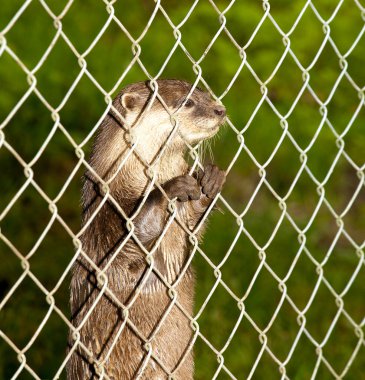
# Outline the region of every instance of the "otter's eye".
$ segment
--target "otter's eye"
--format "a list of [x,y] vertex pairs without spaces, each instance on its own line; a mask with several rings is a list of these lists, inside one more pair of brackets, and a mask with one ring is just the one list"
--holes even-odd
[[194,101],[190,99],[188,99],[185,104],[185,107],[188,108],[192,107],[194,105]]

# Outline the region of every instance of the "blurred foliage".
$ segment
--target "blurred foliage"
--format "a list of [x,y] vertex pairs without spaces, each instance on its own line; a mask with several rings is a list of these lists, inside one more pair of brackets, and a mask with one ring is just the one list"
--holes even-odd
[[[70,94],[69,89],[80,73],[79,61],[61,37],[41,67],[36,66],[56,34],[53,21],[39,1],[33,1],[5,35],[7,44],[29,70],[36,68],[37,88],[52,108],[58,108],[62,123],[75,141],[79,144],[96,124],[105,108],[104,96],[85,74]],[[300,155],[290,139],[285,137],[273,159],[268,161],[283,133],[279,119],[265,101],[251,121],[251,116],[263,96],[259,85],[245,64],[223,101],[236,128],[244,131],[245,145],[261,165],[266,164],[266,176],[273,189],[282,197],[287,194],[301,166]],[[282,297],[277,282],[265,268],[258,273],[260,262],[258,251],[245,234],[240,234],[236,244],[221,270],[222,278],[238,297],[244,297],[245,310],[261,330],[267,327]],[[310,86],[322,102],[326,102],[329,119],[337,133],[342,134],[358,107],[359,97],[353,86],[343,76],[334,94],[330,95],[341,72],[338,58],[328,41],[317,62],[310,70]],[[26,276],[1,312],[1,328],[21,349],[28,343],[49,309],[43,292]],[[1,224],[1,231],[23,255],[28,254],[52,218],[47,204],[30,185],[22,194]],[[50,112],[33,92],[11,119],[4,130],[7,142],[28,162],[34,157],[54,125]],[[113,20],[86,58],[88,70],[106,91],[111,91],[133,57],[130,40]],[[33,168],[35,181],[52,200],[57,196],[78,161],[73,148],[63,133],[58,130]],[[73,245],[63,227],[56,221],[30,260],[30,270],[49,291],[54,287],[74,254]],[[27,354],[27,363],[43,378],[52,378],[64,359],[67,334],[66,324],[53,312]],[[103,1],[75,1],[62,20],[62,29],[80,54],[86,51],[108,19]],[[219,284],[198,320],[201,332],[219,351],[224,347],[240,315],[237,303]],[[203,76],[216,95],[222,94],[240,67],[241,59],[238,50],[222,31],[201,64]],[[267,18],[246,49],[247,61],[263,83],[269,78],[285,50],[281,36]],[[209,1],[200,1],[180,30],[183,44],[196,61],[200,58],[220,27],[218,15]],[[247,378],[262,348],[258,333],[244,317],[223,355],[225,364],[238,379]],[[243,219],[245,228],[261,247],[265,245],[283,213],[273,196],[264,185],[256,195]],[[228,177],[223,194],[234,209],[240,213],[246,208],[260,179],[258,168],[243,149]],[[141,60],[150,75],[156,75],[176,42],[172,29],[160,11],[141,41]],[[267,85],[269,99],[283,115],[289,112],[303,85],[302,74],[294,60],[288,54],[274,77]],[[216,266],[221,262],[239,230],[237,222],[224,205],[220,204],[220,211],[212,215],[202,249]],[[0,56],[0,122],[4,120],[29,88],[26,74],[5,50]],[[309,6],[290,37],[291,49],[304,67],[310,66],[324,40],[323,27]],[[287,119],[289,131],[301,149],[306,149],[321,124],[319,106],[309,91],[305,90]],[[297,233],[284,217],[271,244],[265,249],[266,261],[281,279],[286,276],[300,247]],[[359,259],[353,246],[341,234],[324,269],[325,276],[337,293],[343,292],[355,270]],[[264,14],[261,1],[243,0],[234,4],[226,14],[227,27],[240,46],[246,45]],[[336,212],[342,213],[359,184],[356,171],[342,156],[325,184],[326,197]],[[269,347],[281,361],[285,360],[299,331],[296,312],[285,300],[267,334]],[[299,228],[305,228],[317,206],[319,199],[315,184],[304,170],[286,201],[288,211]],[[344,3],[330,25],[332,38],[341,54],[346,54],[364,26],[361,13],[353,1]],[[338,374],[344,369],[358,341],[348,321],[341,315],[322,351]],[[321,283],[311,306],[305,314],[307,330],[320,342],[324,339],[338,309],[333,294]],[[303,251],[286,283],[288,294],[299,309],[306,307],[318,280],[317,268]],[[338,226],[326,206],[322,205],[306,235],[306,246],[316,260],[324,259],[338,231]],[[325,179],[338,152],[335,135],[325,122],[308,154],[308,166],[319,182]],[[140,36],[154,9],[155,3],[150,0],[129,0],[115,2],[115,14],[135,39]],[[26,180],[23,168],[5,147],[0,148],[1,213]],[[292,379],[310,379],[317,359],[313,344],[303,334],[286,367],[287,376]],[[57,205],[58,211],[75,233],[80,223],[80,168]],[[364,165],[365,111],[363,106],[344,138],[346,152],[358,166]],[[4,297],[24,271],[16,257],[0,239],[0,300]],[[363,188],[343,220],[354,241],[361,246],[364,240],[365,192]],[[235,133],[227,127],[213,144],[214,162],[226,169],[240,147]],[[277,0],[271,4],[271,14],[284,32],[289,32],[306,1]],[[363,267],[348,292],[343,296],[346,310],[357,324],[364,318],[364,271]],[[198,337],[195,349],[197,379],[211,379],[219,365],[216,354]],[[199,254],[193,260],[198,278],[196,308],[198,313],[216,280],[213,270]],[[162,77],[182,78],[192,81],[196,78],[191,63],[178,46],[162,73]],[[349,74],[360,87],[364,86],[364,37],[347,58]],[[15,352],[1,340],[0,345],[0,379],[9,379],[19,366]],[[265,351],[255,371],[253,379],[280,379],[278,366]],[[162,2],[173,23],[180,24],[194,2],[170,0]],[[0,30],[4,28],[22,4],[20,0],[8,0],[1,3]],[[365,371],[364,347],[362,346],[345,379],[361,379]],[[54,295],[57,306],[68,316],[69,276]],[[336,5],[332,0],[312,1],[324,20],[330,17]],[[135,64],[119,86],[146,79],[145,73]],[[66,5],[66,0],[46,0],[50,9],[58,15]],[[331,379],[332,375],[322,363],[319,368],[317,379]],[[229,0],[216,0],[216,5],[222,11],[228,6]],[[24,370],[19,378],[28,380],[29,376]],[[222,370],[218,379],[228,378]]]

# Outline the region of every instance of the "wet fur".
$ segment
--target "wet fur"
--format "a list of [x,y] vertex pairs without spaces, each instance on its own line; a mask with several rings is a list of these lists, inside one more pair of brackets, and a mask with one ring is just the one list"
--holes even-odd
[[[146,339],[153,337],[151,341],[153,353],[176,379],[188,380],[193,378],[193,350],[187,351],[193,335],[189,320],[175,304],[155,335],[154,330],[171,303],[166,287],[160,279],[152,272],[138,297],[129,310],[129,319]],[[195,90],[192,97],[197,104],[195,109],[180,116],[182,136],[176,135],[157,166],[158,181],[170,191],[180,192],[174,184],[176,178],[188,173],[188,166],[184,158],[186,147],[182,139],[192,135],[191,144],[210,135],[210,129],[200,130],[200,125],[220,124],[222,120],[211,112],[218,106],[208,95],[200,90]],[[111,201],[107,201],[80,237],[83,249],[92,261],[101,269],[105,267],[124,239],[127,232],[125,221]],[[104,366],[105,372],[110,379],[131,379],[139,376],[143,379],[166,379],[167,374],[152,357],[149,361],[142,374],[138,373],[147,354],[142,342],[127,323]],[[97,360],[102,361],[124,321],[122,311],[109,296],[103,295],[80,331],[80,339]],[[132,237],[114,259],[106,272],[108,287],[124,306],[131,299],[149,267],[144,254]],[[125,131],[117,117],[111,111],[102,123],[95,138],[90,164],[99,176],[106,181],[112,176],[129,148]],[[138,206],[149,184],[144,165],[133,153],[110,185],[110,193],[127,215],[132,215]],[[154,265],[171,284],[176,279],[189,256],[190,246],[186,233],[175,220],[170,226],[154,255]],[[83,257],[74,264],[71,286],[71,300],[72,324],[76,327],[80,324],[100,293],[94,269]],[[150,249],[162,232],[169,216],[167,209],[168,201],[157,188],[151,192],[137,217],[133,220],[136,235],[146,249]],[[141,140],[143,149],[137,152],[147,161],[152,161],[169,134],[167,123],[159,123],[158,115],[166,119],[162,105],[156,100],[140,125],[131,123],[132,138]],[[83,226],[89,220],[104,197],[99,182],[92,173],[86,172],[82,193],[83,215]],[[184,202],[177,202],[179,217],[189,228],[194,229],[212,200],[203,192],[198,199]],[[67,365],[68,380],[100,378],[83,349],[78,347],[72,355]],[[174,80],[160,80],[159,93],[170,109],[176,109],[192,87],[187,82]],[[190,265],[176,288],[178,301],[189,315],[193,315],[194,288],[195,278]],[[146,108],[146,103],[151,96],[151,91],[145,83],[139,83],[126,87],[112,103],[128,121],[128,111],[121,106],[120,100],[123,95],[129,93],[139,94],[143,107],[130,104],[135,116]],[[75,344],[70,332],[69,349]],[[202,236],[202,228],[197,235]]]

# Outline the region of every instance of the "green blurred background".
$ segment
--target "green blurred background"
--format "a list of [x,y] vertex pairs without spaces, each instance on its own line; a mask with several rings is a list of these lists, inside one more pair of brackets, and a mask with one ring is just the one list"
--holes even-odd
[[[306,235],[306,246],[313,260],[303,251],[286,281],[287,293],[300,311],[312,302],[305,314],[307,331],[320,343],[324,339],[338,311],[334,296],[322,282],[314,298],[310,300],[318,279],[314,260],[323,261],[338,232],[336,220],[326,206],[322,205]],[[265,330],[282,298],[277,282],[264,267],[254,279],[260,264],[258,250],[243,232],[221,270],[222,278],[236,296],[244,299],[245,310],[260,330]],[[232,122],[238,130],[244,129],[245,144],[260,164],[264,164],[273,152],[283,132],[279,119],[265,101],[249,125],[250,118],[261,98],[260,86],[245,65],[227,95],[222,99]],[[332,289],[339,294],[346,288],[358,265],[361,252],[354,247],[364,245],[365,217],[365,192],[363,186],[343,220],[353,244],[341,233],[324,268],[324,274]],[[1,328],[20,349],[26,345],[45,316],[49,307],[44,296],[31,279],[26,277],[0,313]],[[35,67],[56,33],[52,20],[39,1],[33,1],[6,35],[7,44],[30,71]],[[20,197],[1,223],[1,231],[24,256],[30,251],[52,217],[47,204],[30,185]],[[33,159],[54,124],[50,112],[32,92],[4,129],[6,140],[27,163]],[[133,58],[130,41],[113,21],[86,58],[88,70],[105,90],[110,91]],[[97,122],[106,106],[103,95],[85,74],[59,112],[62,123],[76,142],[80,144]],[[58,107],[81,70],[77,59],[61,37],[36,74],[37,88],[52,107]],[[33,168],[35,180],[51,199],[56,197],[78,161],[73,147],[59,129]],[[72,242],[62,226],[56,221],[30,261],[30,269],[48,291],[53,289],[74,253]],[[40,334],[26,354],[27,362],[42,379],[52,378],[64,359],[67,334],[67,325],[53,312]],[[240,313],[237,303],[219,284],[198,320],[201,332],[218,351],[222,349],[237,321]],[[87,49],[108,19],[103,1],[75,1],[62,20],[63,30],[80,54]],[[216,95],[222,94],[239,68],[241,59],[237,50],[225,34],[221,33],[201,64],[203,76]],[[248,376],[262,347],[257,331],[245,316],[223,354],[225,366],[240,380]],[[247,60],[263,83],[269,78],[285,49],[280,34],[267,18],[246,50]],[[201,1],[181,28],[182,42],[195,60],[199,59],[220,27],[217,13],[208,1]],[[262,186],[243,218],[245,228],[261,248],[268,241],[282,213],[277,201],[267,187]],[[246,208],[260,179],[258,169],[244,148],[229,174],[223,193],[232,208],[239,214]],[[175,42],[172,28],[159,11],[140,45],[142,50],[140,58],[152,77],[158,73]],[[215,266],[221,262],[240,228],[224,204],[219,204],[221,211],[212,214],[202,248]],[[267,86],[269,99],[282,114],[288,113],[303,84],[302,73],[289,54]],[[286,136],[277,152],[266,168],[267,180],[280,197],[286,195],[301,165],[299,152]],[[0,57],[0,121],[3,121],[29,87],[25,73],[5,50]],[[311,64],[325,37],[321,23],[309,7],[290,36],[291,48],[305,68]],[[300,247],[298,234],[285,217],[274,238],[265,251],[268,264],[282,280],[286,276]],[[341,313],[323,349],[323,355],[337,373],[342,373],[359,341],[350,322]],[[353,166],[342,155],[325,185],[326,198],[336,213],[341,214],[350,201],[359,184],[359,178]],[[302,150],[308,146],[321,122],[318,103],[306,89],[287,120],[290,132]],[[285,360],[299,331],[296,312],[285,300],[267,334],[269,347],[280,361]],[[227,27],[240,46],[247,43],[264,14],[261,1],[243,0],[236,2],[226,14]],[[288,212],[299,228],[305,229],[319,201],[316,185],[304,170],[286,201]],[[341,54],[345,54],[364,27],[364,21],[354,1],[346,1],[330,24],[331,36]],[[339,135],[343,132],[356,111],[360,102],[357,92],[347,79],[343,77],[327,106],[328,118]],[[326,101],[341,72],[339,60],[329,42],[310,71],[310,85],[321,102]],[[338,152],[336,137],[325,123],[308,154],[307,165],[319,182],[324,180]],[[0,213],[26,180],[22,166],[6,148],[2,146],[0,153]],[[115,14],[135,39],[141,34],[155,6],[152,0],[115,2]],[[285,368],[289,379],[310,379],[317,359],[314,345],[303,333]],[[81,167],[57,204],[60,215],[76,234],[80,224],[80,205]],[[363,264],[343,297],[345,310],[364,332],[365,269]],[[364,165],[365,130],[365,111],[363,105],[352,126],[343,138],[346,152],[356,166]],[[0,300],[4,297],[23,272],[20,261],[0,238]],[[236,134],[228,126],[212,144],[215,164],[226,169],[239,148]],[[211,379],[218,367],[217,356],[202,339],[198,338],[195,345],[196,379]],[[290,30],[306,1],[274,0],[271,5],[271,14],[286,33]],[[198,253],[194,259],[197,277],[196,313],[200,309],[216,280],[211,266]],[[195,80],[192,64],[178,47],[162,73],[162,77]],[[347,58],[349,74],[360,88],[364,88],[365,38],[362,38]],[[19,365],[15,352],[1,339],[0,344],[0,379],[10,379]],[[253,375],[253,379],[281,379],[278,366],[265,351]],[[181,22],[192,5],[192,1],[169,0],[161,2],[175,26]],[[344,379],[362,379],[365,372],[365,348],[362,344]],[[6,0],[1,2],[0,31],[6,26],[23,2],[14,0]],[[58,307],[68,316],[69,275],[54,296]],[[317,0],[312,2],[325,20],[335,11],[337,0]],[[138,65],[133,65],[120,86],[147,78]],[[51,10],[58,15],[68,1],[45,0]],[[315,378],[323,380],[335,378],[322,362]],[[229,1],[217,0],[216,5],[223,12]],[[19,379],[33,378],[23,370]],[[222,370],[217,378],[229,379]],[[89,153],[90,143],[84,149]]]

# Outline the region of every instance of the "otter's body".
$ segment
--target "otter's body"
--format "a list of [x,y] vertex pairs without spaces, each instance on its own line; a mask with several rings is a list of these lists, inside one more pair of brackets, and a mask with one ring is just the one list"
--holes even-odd
[[[103,285],[97,282],[97,273],[88,260],[81,256],[74,266],[71,287],[71,302],[72,322],[80,334],[80,341],[71,356],[67,366],[68,380],[97,379],[104,373],[109,379],[118,380],[139,378],[152,380],[165,379],[171,374],[175,379],[188,380],[193,378],[193,357],[191,343],[193,332],[189,317],[193,317],[194,276],[191,267],[186,265],[191,247],[188,234],[181,224],[191,231],[196,227],[215,196],[221,190],[225,177],[224,172],[211,165],[207,167],[198,180],[188,175],[188,166],[184,158],[186,141],[193,144],[216,133],[225,116],[225,110],[200,90],[195,90],[184,104],[191,87],[190,83],[174,80],[159,80],[159,93],[172,113],[177,109],[176,118],[181,124],[178,132],[166,142],[172,130],[170,116],[156,98],[150,109],[145,110],[152,93],[146,83],[139,83],[126,87],[112,103],[124,118],[124,125],[131,133],[132,142],[136,143],[135,152],[131,154],[122,167],[119,166],[130,150],[125,131],[115,115],[108,114],[98,130],[90,161],[91,170],[86,173],[82,196],[83,206],[83,232],[80,238],[83,250],[91,261],[104,272],[112,296],[103,290]],[[156,187],[144,198],[151,182],[146,173],[146,162],[152,164],[164,145],[166,147],[161,157],[153,167],[158,182],[170,200],[176,198],[178,221],[174,218],[171,223],[167,197]],[[97,176],[108,182],[110,194],[117,204],[106,198]],[[145,254],[153,249],[153,266],[162,277],[151,270]],[[133,221],[133,237],[130,233],[125,219],[117,206]],[[70,333],[69,350],[77,341],[75,334]],[[169,293],[164,281],[174,286],[174,291]],[[201,237],[202,227],[194,236]],[[128,311],[124,313],[120,304],[126,306]],[[135,291],[140,285],[139,294],[135,298]],[[100,363],[99,369],[95,363]]]

